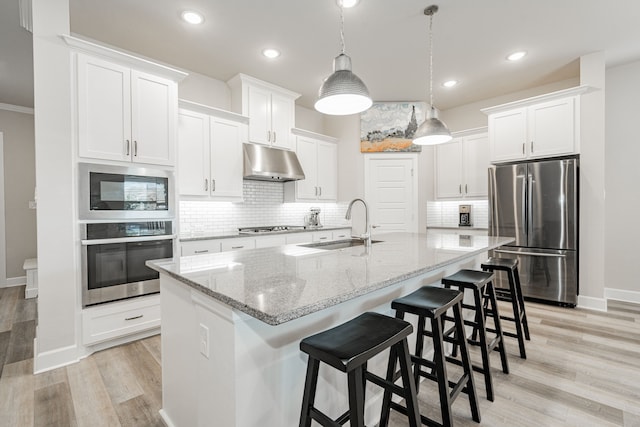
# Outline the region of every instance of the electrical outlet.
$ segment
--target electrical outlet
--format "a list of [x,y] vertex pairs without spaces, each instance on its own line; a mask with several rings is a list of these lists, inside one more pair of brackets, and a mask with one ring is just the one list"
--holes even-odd
[[199,335],[200,353],[208,359],[209,357],[209,350],[210,346],[209,341],[209,329],[205,324],[200,324]]

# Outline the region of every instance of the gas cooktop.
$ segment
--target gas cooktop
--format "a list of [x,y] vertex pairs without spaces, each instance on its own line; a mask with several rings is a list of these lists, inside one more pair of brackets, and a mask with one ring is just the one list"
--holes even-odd
[[281,232],[296,230],[303,230],[306,228],[303,226],[294,226],[283,225],[279,226],[269,226],[253,227],[249,227],[239,228],[238,231],[241,234],[263,234]]

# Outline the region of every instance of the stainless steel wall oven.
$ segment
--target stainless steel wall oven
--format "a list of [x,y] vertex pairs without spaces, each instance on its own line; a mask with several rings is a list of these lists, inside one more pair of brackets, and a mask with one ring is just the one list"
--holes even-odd
[[172,221],[140,221],[138,222],[90,223],[81,225],[82,247],[83,307],[106,302],[159,292],[159,274],[145,265],[146,260],[172,258],[174,237]]

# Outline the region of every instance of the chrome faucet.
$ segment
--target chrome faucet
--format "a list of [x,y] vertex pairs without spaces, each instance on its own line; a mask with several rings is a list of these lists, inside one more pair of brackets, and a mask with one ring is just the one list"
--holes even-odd
[[347,213],[346,211],[345,219],[350,220],[351,218],[351,209],[355,202],[360,201],[364,205],[365,211],[365,233],[358,236],[352,236],[352,238],[357,238],[363,240],[365,247],[370,248],[371,246],[371,232],[369,220],[369,211],[367,203],[363,199],[357,198],[351,201],[348,206]]

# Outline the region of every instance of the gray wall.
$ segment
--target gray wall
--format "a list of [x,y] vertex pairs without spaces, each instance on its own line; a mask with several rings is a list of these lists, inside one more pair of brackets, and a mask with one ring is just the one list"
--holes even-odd
[[[606,288],[640,292],[640,283],[637,279],[637,265],[638,243],[640,239],[640,228],[636,225],[634,220],[640,210],[640,200],[638,186],[640,182],[640,168],[637,163],[640,158],[640,144],[638,136],[637,120],[640,115],[640,61],[607,69],[606,77],[606,108],[605,179],[606,193],[605,216],[605,272]],[[637,301],[640,301],[640,294],[637,294]]]
[[4,133],[5,219],[6,247],[6,270],[7,278],[19,277],[24,276],[23,263],[25,259],[36,257],[36,211],[28,208],[28,201],[33,200],[35,184],[34,115],[10,111],[0,109],[0,131]]

